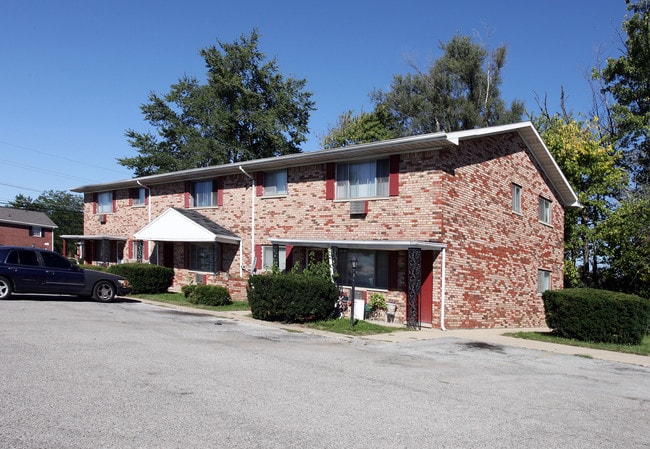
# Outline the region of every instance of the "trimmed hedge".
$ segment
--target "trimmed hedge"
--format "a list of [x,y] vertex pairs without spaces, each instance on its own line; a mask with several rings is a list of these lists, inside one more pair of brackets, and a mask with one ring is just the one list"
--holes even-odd
[[181,288],[182,292],[191,304],[197,304],[213,306],[223,306],[231,304],[232,300],[229,292],[225,287],[213,285],[206,285],[201,284],[197,285],[188,285]]
[[636,345],[640,344],[647,332],[650,325],[650,301],[637,296],[604,290],[574,288],[576,289],[550,290],[543,293],[542,297],[544,302],[546,321],[547,325],[559,336],[586,341]]
[[165,293],[172,284],[174,276],[174,271],[172,268],[146,263],[127,263],[112,265],[107,269],[108,272],[126,277],[131,285],[133,294],[146,294]]
[[288,274],[272,274],[252,275],[248,282],[248,300],[254,318],[269,321],[296,322],[316,321],[324,319],[332,315],[338,294],[338,288],[328,279],[292,273]]

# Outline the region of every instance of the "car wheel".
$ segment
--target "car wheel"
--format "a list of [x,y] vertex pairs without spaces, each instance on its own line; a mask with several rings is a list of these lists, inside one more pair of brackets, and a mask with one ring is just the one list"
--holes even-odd
[[0,278],[0,300],[7,299],[11,296],[12,290],[11,282],[7,278],[1,277]]
[[93,295],[96,300],[102,302],[109,302],[113,300],[115,296],[116,292],[115,286],[109,281],[100,281],[95,285]]

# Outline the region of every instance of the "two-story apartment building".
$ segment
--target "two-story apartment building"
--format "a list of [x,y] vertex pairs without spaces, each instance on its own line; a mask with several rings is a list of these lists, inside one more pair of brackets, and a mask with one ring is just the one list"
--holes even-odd
[[5,207],[0,207],[0,245],[13,246],[32,246],[40,248],[53,249],[54,241],[54,230],[58,227],[44,212],[34,211]]
[[194,282],[222,285],[230,289],[233,298],[245,299],[248,274],[276,264],[283,268],[306,264],[310,255],[330,263],[343,290],[351,287],[350,259],[357,258],[356,289],[361,300],[378,291],[397,306],[396,320],[410,325],[452,328],[539,326],[545,324],[541,291],[563,286],[563,224],[565,207],[579,207],[578,198],[530,122],[464,131],[422,135],[386,141],[182,171],[79,187],[72,191],[85,193],[84,236],[65,236],[78,240],[86,263],[111,263],[142,260],[175,268],[174,288]]

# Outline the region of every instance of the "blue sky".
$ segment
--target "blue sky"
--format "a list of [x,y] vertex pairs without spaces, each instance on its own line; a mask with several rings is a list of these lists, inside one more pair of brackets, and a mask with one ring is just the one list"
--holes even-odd
[[372,110],[368,95],[374,88],[389,89],[393,75],[409,73],[409,60],[424,68],[440,56],[439,43],[448,41],[456,33],[475,36],[491,49],[506,43],[509,52],[503,74],[502,94],[506,101],[523,100],[528,110],[537,112],[535,97],[547,95],[552,113],[558,109],[560,87],[565,86],[568,107],[576,113],[590,111],[591,95],[585,76],[595,64],[599,47],[605,55],[619,56],[618,33],[626,12],[624,0],[553,0],[530,2],[504,0],[346,1],[313,2],[301,1],[118,0],[104,1],[3,0],[0,17],[0,85],[3,93],[0,105],[0,206],[21,194],[35,198],[45,190],[67,190],[77,186],[129,178],[133,173],[116,163],[117,158],[137,155],[124,136],[125,129],[147,130],[140,108],[152,90],[162,96],[184,73],[204,79],[205,67],[198,50],[222,42],[231,42],[255,28],[261,33],[260,49],[269,57],[276,57],[281,73],[305,79],[318,109],[311,114],[309,139],[302,151],[318,150],[318,142],[343,111]]

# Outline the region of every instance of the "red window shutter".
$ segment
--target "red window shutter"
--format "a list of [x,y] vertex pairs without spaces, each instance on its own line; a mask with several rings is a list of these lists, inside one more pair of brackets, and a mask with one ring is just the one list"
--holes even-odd
[[255,248],[255,269],[258,270],[262,268],[262,246],[256,243]]
[[149,203],[149,199],[150,189],[145,189],[145,205],[148,205]]
[[117,210],[116,206],[117,198],[117,191],[113,191],[112,194],[112,212],[116,212]]
[[93,214],[95,214],[97,213],[98,199],[98,195],[97,193],[93,193],[93,198],[92,202],[93,206]]
[[325,183],[326,190],[326,200],[335,200],[335,179],[336,167],[335,163],[326,163],[326,185]]
[[217,191],[217,206],[223,206],[223,184],[224,186],[223,178],[218,178],[217,181],[216,185]]
[[292,253],[294,246],[292,245],[286,245],[285,249],[286,263],[286,269],[290,271],[293,266],[293,251]]
[[144,241],[143,246],[143,261],[149,261],[149,243],[148,241]]
[[263,172],[259,172],[255,174],[256,186],[256,196],[263,196],[264,190],[264,176]]
[[184,208],[189,208],[191,204],[191,182],[187,180],[184,184]]
[[391,155],[389,159],[389,196],[399,196],[399,175],[400,155]]
[[127,252],[128,256],[126,256],[130,259],[133,259],[133,241],[127,241]]

